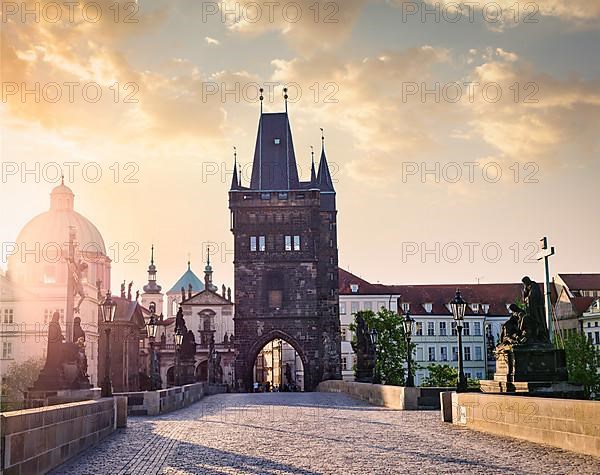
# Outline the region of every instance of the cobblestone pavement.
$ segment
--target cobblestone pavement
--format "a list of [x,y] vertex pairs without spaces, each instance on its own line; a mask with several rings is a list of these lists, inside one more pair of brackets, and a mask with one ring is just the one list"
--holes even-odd
[[130,417],[128,427],[119,431],[71,462],[56,469],[53,473],[69,475],[208,474],[398,474],[402,473],[551,474],[600,474],[600,459],[575,454],[544,446],[484,434],[442,423],[438,411],[393,411],[371,406],[339,394],[325,393],[273,393],[269,394],[227,394],[212,396],[190,407],[159,417]]

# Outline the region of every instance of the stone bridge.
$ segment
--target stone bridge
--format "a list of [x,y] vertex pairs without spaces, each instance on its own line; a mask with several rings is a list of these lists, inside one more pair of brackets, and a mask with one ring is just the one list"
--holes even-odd
[[390,474],[394,473],[555,474],[600,474],[600,459],[581,455],[527,442],[487,435],[441,422],[439,411],[397,411],[371,406],[341,393],[299,393],[222,394],[208,397],[190,407],[156,417],[131,417],[128,425],[72,461],[55,469],[54,474],[69,475],[182,474]]

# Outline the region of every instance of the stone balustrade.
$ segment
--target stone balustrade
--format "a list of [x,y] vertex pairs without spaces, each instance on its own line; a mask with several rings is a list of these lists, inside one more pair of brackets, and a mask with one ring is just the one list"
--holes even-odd
[[103,398],[44,407],[0,413],[0,431],[2,454],[0,467],[3,475],[22,474],[32,475],[45,473],[86,449],[127,423],[123,419],[125,400],[117,398]]
[[439,409],[439,394],[444,391],[448,391],[449,388],[440,388],[406,387],[344,381],[340,380],[330,380],[319,383],[317,391],[344,393],[367,402],[371,404],[399,410]]
[[[596,401],[520,396],[498,394],[466,393],[449,393],[442,396],[443,403],[442,414],[443,420],[472,429],[498,435],[512,437],[598,457],[600,456],[600,402]],[[451,408],[446,407],[451,403]]]
[[153,416],[173,411],[190,405],[198,401],[207,395],[214,394],[226,391],[226,385],[210,386],[205,382],[187,385],[174,387],[168,389],[153,391],[118,393],[119,396],[126,396],[128,401],[128,415],[148,415]]

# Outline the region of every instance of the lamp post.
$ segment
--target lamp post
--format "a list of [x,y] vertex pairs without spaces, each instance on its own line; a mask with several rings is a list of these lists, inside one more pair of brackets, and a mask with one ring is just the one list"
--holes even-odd
[[175,335],[176,355],[176,368],[175,383],[176,387],[181,385],[180,380],[180,352],[183,341],[183,334],[181,328],[177,328]]
[[380,384],[379,377],[377,370],[377,347],[378,335],[377,331],[374,327],[369,333],[369,337],[373,346],[374,350],[374,354],[373,355],[374,359],[374,363],[372,381],[373,384]]
[[467,389],[467,383],[464,372],[463,365],[463,356],[462,337],[463,323],[466,310],[467,304],[461,296],[460,290],[458,288],[454,298],[450,303],[454,319],[456,323],[458,339],[458,373],[457,392],[465,392]]
[[156,307],[154,303],[151,303],[149,307],[151,314],[147,324],[146,325],[147,333],[149,338],[150,352],[150,390],[153,391],[160,389],[160,376],[158,373],[158,368],[156,355],[154,347],[156,337],[158,329],[158,324],[155,312]]
[[101,388],[101,393],[102,397],[112,397],[112,383],[110,377],[111,362],[110,357],[110,338],[111,328],[110,326],[114,320],[117,304],[112,299],[110,290],[106,293],[106,297],[100,305],[100,310],[103,322],[106,326],[105,330],[106,336],[106,347],[105,370],[105,374]]
[[407,311],[404,317],[403,323],[406,342],[407,348],[407,372],[406,387],[414,387],[414,377],[412,373],[412,355],[411,342],[413,327],[414,319],[411,318],[409,310]]

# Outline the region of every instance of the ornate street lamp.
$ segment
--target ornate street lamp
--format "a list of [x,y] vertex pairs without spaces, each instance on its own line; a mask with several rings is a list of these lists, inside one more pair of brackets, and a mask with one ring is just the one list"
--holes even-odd
[[463,365],[463,357],[462,334],[464,318],[467,306],[467,302],[462,297],[459,289],[457,289],[454,299],[449,303],[451,307],[457,330],[458,338],[458,368],[459,376],[458,374],[457,392],[465,392],[467,389],[467,383],[464,372]]
[[412,358],[411,341],[413,329],[414,319],[410,317],[410,313],[411,312],[407,311],[404,317],[403,324],[407,350],[407,372],[406,387],[414,387],[414,377],[412,373]]
[[110,290],[108,290],[104,301],[99,305],[103,322],[106,326],[105,330],[106,336],[106,347],[105,370],[105,376],[101,388],[101,393],[102,397],[112,397],[112,383],[110,377],[110,369],[111,365],[110,354],[110,341],[111,325],[114,320],[117,304],[112,299]]
[[378,335],[377,331],[374,327],[369,333],[369,337],[373,347],[373,351],[374,363],[372,380],[373,384],[380,384],[379,377],[377,370],[377,347]]
[[181,328],[177,328],[175,335],[176,355],[176,371],[175,386],[181,386],[180,379],[180,352],[183,341],[183,334]]
[[160,375],[158,371],[158,362],[154,346],[158,328],[158,321],[155,313],[156,307],[154,303],[150,303],[149,309],[151,313],[146,328],[149,339],[150,349],[150,390],[154,391],[160,389]]

